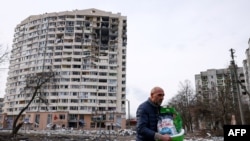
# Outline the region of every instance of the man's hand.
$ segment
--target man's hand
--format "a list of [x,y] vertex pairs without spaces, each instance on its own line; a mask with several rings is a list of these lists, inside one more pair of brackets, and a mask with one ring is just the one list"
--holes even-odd
[[171,139],[170,135],[166,134],[163,135],[162,134],[160,140],[163,141],[171,141]]

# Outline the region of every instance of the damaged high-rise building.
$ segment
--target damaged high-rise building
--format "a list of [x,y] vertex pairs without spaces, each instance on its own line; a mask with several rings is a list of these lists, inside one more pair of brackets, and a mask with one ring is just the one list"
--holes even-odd
[[61,75],[55,79],[56,83],[53,85],[47,85],[42,88],[40,94],[47,102],[47,104],[42,103],[39,99],[35,99],[24,113],[20,119],[34,123],[38,129],[43,129],[49,124],[56,124],[60,126],[78,128],[83,125],[86,128],[91,128],[102,127],[107,128],[119,125],[123,128],[125,127],[126,111],[126,81],[127,25],[127,18],[119,13],[116,14],[92,8],[93,9],[77,10],[42,14],[29,16],[16,26],[11,53],[11,57],[4,99],[4,104],[3,111],[5,118],[11,121],[16,118],[17,114],[26,106],[31,97],[31,93],[21,93],[25,85],[26,76],[31,73],[51,70]]

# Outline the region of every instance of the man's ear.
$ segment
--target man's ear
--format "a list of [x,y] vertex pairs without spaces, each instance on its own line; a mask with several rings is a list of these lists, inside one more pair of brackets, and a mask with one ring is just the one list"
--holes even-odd
[[153,95],[153,93],[151,93],[150,96],[151,98]]

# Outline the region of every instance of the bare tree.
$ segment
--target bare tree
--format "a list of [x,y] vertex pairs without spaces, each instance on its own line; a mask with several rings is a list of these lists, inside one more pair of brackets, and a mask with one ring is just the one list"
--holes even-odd
[[211,82],[211,88],[206,88],[208,89],[197,94],[196,95],[198,98],[196,102],[196,110],[195,115],[201,122],[205,123],[204,129],[221,129],[224,124],[228,124],[230,120],[230,116],[235,113],[235,104],[233,101],[233,95],[231,91],[232,87],[232,83],[229,75],[228,74],[224,74],[224,85],[215,85],[215,84]]
[[9,54],[8,47],[4,48],[3,49],[2,45],[0,45],[0,65],[1,65],[8,61],[8,56]]
[[53,80],[55,77],[56,73],[55,73],[51,71],[49,72],[43,72],[31,74],[26,75],[25,86],[22,92],[22,93],[27,94],[31,94],[31,98],[27,104],[19,113],[15,119],[13,123],[13,126],[11,136],[15,137],[17,134],[19,130],[22,126],[24,122],[23,121],[19,122],[18,122],[23,113],[30,105],[34,100],[36,98],[38,98],[45,102],[47,101],[42,98],[41,97],[40,92],[43,87],[44,86],[49,83],[52,82],[53,84]]
[[193,132],[193,116],[191,115],[192,103],[193,99],[194,101],[194,91],[192,87],[191,86],[191,82],[189,80],[185,80],[184,83],[180,83],[180,90],[179,90],[177,95],[170,101],[169,105],[170,105],[176,108],[176,109],[181,115],[183,122],[183,126],[185,126],[189,132],[190,131]]

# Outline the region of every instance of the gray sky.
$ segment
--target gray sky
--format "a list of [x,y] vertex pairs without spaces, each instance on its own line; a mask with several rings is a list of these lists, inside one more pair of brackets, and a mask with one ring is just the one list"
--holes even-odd
[[[180,83],[190,79],[194,89],[194,75],[199,73],[208,69],[217,69],[226,68],[231,60],[229,49],[233,48],[236,52],[236,63],[242,68],[242,62],[245,57],[245,52],[248,47],[248,40],[250,36],[250,20],[249,16],[250,10],[250,0],[35,0],[7,0],[1,3],[0,14],[0,44],[11,47],[13,38],[14,30],[15,26],[30,15],[34,15],[52,12],[70,11],[76,9],[80,10],[83,9],[94,8],[115,13],[120,12],[123,16],[127,16],[128,43],[127,48],[127,97],[130,101],[131,112],[134,116],[137,107],[140,103],[148,98],[150,89],[156,85],[165,88],[165,102],[178,93]],[[7,70],[0,70],[0,97],[3,97],[7,75]],[[7,66],[0,66],[2,68]]]

